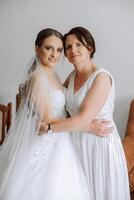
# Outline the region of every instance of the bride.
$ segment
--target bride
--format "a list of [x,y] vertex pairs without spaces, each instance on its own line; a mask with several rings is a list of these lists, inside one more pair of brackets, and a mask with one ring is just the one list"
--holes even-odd
[[16,118],[0,150],[0,199],[3,200],[74,200],[90,200],[90,192],[87,186],[81,164],[78,158],[71,140],[69,133],[65,132],[60,133],[60,134],[48,132],[47,134],[38,135],[39,131],[39,125],[42,120],[48,123],[53,122],[61,118],[66,118],[65,107],[65,98],[62,85],[58,80],[54,72],[54,67],[61,57],[63,49],[62,35],[58,31],[51,29],[44,29],[38,33],[35,43],[36,59],[34,63],[36,66],[34,72],[30,73],[26,81],[26,97],[23,101]]

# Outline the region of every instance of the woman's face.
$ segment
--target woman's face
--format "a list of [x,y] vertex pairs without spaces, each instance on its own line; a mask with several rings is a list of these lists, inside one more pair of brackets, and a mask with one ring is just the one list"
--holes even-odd
[[55,36],[51,36],[49,37],[43,41],[42,45],[40,47],[36,46],[36,53],[42,65],[46,67],[54,67],[60,59],[62,54],[63,48],[63,43],[61,39]]
[[66,39],[65,46],[65,50],[66,56],[71,63],[75,65],[76,63],[76,65],[81,63],[86,62],[90,60],[90,55],[92,51],[88,50],[77,38],[73,33],[72,35],[68,35]]

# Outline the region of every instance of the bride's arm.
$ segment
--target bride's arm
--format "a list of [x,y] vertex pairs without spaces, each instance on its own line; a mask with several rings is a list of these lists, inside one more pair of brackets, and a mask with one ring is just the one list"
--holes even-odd
[[36,72],[30,76],[30,77],[27,83],[26,91],[26,95],[29,102],[32,107],[33,105],[33,108],[35,112],[39,118],[40,121],[45,121],[43,122],[49,123],[53,121],[52,110],[49,95],[49,87],[46,79],[40,74]]
[[89,122],[91,122],[97,115],[100,111],[104,105],[109,94],[111,87],[111,80],[109,76],[105,73],[102,73],[98,75],[97,76],[83,101],[80,112],[79,114],[73,117],[71,117],[67,119],[63,119],[56,122],[50,124],[51,128],[51,130],[55,132],[66,131],[88,131],[89,129]]

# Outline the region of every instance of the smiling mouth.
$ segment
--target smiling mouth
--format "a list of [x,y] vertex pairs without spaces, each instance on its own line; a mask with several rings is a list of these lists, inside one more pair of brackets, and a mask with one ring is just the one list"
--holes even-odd
[[80,55],[72,55],[71,58],[75,58],[79,56]]
[[56,59],[52,58],[47,59],[51,62],[56,62]]

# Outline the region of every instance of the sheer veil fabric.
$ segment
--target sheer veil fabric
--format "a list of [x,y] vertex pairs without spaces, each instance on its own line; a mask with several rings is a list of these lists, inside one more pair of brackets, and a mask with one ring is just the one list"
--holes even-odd
[[[23,166],[27,159],[27,153],[34,140],[38,137],[39,125],[40,121],[44,118],[45,112],[47,108],[45,105],[47,105],[48,101],[50,101],[48,94],[51,87],[49,83],[46,75],[43,68],[39,62],[36,57],[36,62],[33,63],[34,71],[32,73],[33,69],[30,71],[29,69],[29,74],[26,80],[26,95],[21,104],[15,120],[14,121],[11,127],[3,144],[0,148],[0,197],[4,190],[7,190],[7,182],[10,187],[10,179],[12,182],[13,178],[18,176],[18,177],[21,181],[21,177],[23,177],[23,168],[20,166]],[[19,169],[19,171],[17,170],[15,169]]]

